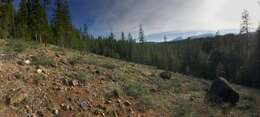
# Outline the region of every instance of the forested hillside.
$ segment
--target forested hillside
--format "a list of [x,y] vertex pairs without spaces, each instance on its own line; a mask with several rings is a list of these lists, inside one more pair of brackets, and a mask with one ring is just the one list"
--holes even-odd
[[[242,14],[241,30],[239,34],[232,34],[220,35],[218,31],[215,36],[200,38],[191,37],[183,40],[168,40],[167,35],[163,35],[164,42],[149,42],[146,33],[147,28],[139,22],[135,32],[113,32],[111,27],[111,34],[97,36],[90,33],[88,25],[77,22],[72,22],[74,18],[70,8],[81,3],[93,9],[91,14],[97,15],[96,0],[73,3],[68,0],[0,0],[0,113],[0,117],[90,117],[94,116],[101,117],[224,117],[259,117],[260,113],[260,28],[255,32],[250,31],[249,12],[245,9]],[[140,10],[147,8],[146,4],[160,7],[170,3],[182,6],[186,2],[171,0],[163,5],[156,0],[137,0],[135,4],[142,6]],[[143,14],[146,22],[150,15],[152,20],[156,15],[164,17],[165,13],[176,9],[168,9],[153,13],[157,11],[146,9]],[[115,5],[106,0],[101,0],[102,6],[111,8],[122,5]],[[123,11],[136,8],[127,3],[126,8],[116,15],[123,15]],[[212,3],[205,5],[212,7],[217,3],[216,8],[220,7],[218,3],[208,0],[202,1]],[[178,12],[183,13],[193,17],[194,11],[190,14],[177,9]],[[189,4],[195,5],[196,1],[189,0]],[[72,10],[79,10],[86,11],[77,7]],[[102,20],[107,12],[101,14]],[[106,15],[108,20],[114,16]],[[111,9],[105,9],[112,13],[115,13]],[[156,31],[163,32],[163,28]],[[134,4],[134,0],[128,1]],[[86,3],[93,3],[88,6]],[[245,1],[240,0],[240,4]]]
[[[190,39],[174,42],[150,43],[146,42],[144,31],[141,24],[138,38],[133,37],[131,33],[128,34],[122,33],[120,38],[116,39],[112,32],[108,37],[95,37],[88,33],[88,29],[85,25],[79,30],[74,27],[71,22],[69,4],[67,0],[56,0],[52,1],[44,0],[21,0],[18,10],[15,10],[11,0],[2,0],[0,3],[0,39],[11,39],[37,41],[47,44],[54,44],[63,47],[77,49],[83,51],[87,51],[110,57],[121,59],[138,63],[156,66],[163,69],[212,80],[220,76],[224,77],[232,82],[249,86],[260,88],[259,71],[259,48],[259,33],[248,33],[237,35],[230,35],[218,36],[210,38],[194,39]],[[52,17],[48,19],[47,14],[49,4],[55,6]]]

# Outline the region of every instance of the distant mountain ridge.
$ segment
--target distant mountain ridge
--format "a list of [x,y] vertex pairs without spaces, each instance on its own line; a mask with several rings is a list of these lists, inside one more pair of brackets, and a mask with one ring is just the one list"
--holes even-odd
[[163,41],[163,37],[166,36],[168,39],[168,41],[175,41],[182,40],[186,39],[190,37],[192,39],[199,38],[214,37],[218,32],[218,35],[223,35],[231,33],[233,34],[237,34],[239,33],[239,29],[226,29],[222,30],[205,30],[189,31],[174,31],[158,33],[153,34],[149,35],[146,36],[147,40],[151,41],[152,42],[159,42]]

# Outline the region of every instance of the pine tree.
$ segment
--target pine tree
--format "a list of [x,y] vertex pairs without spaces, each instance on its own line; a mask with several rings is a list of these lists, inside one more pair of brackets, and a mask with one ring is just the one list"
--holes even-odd
[[[3,13],[4,11],[3,10],[4,6],[3,8],[4,5],[2,1],[0,1],[0,24],[2,25],[1,21],[2,23],[3,21]],[[0,26],[0,37],[1,39],[3,37],[2,32],[3,32],[3,28],[4,27]]]
[[17,37],[21,38],[22,39],[30,40],[31,38],[31,34],[29,28],[29,17],[30,19],[29,14],[30,9],[29,4],[30,4],[29,2],[31,1],[27,0],[21,0],[20,2],[19,9],[16,16],[16,27]]
[[47,7],[51,4],[51,0],[43,0],[43,7],[45,11],[46,13],[47,11]]
[[56,38],[55,43],[58,44],[59,44],[64,47],[64,41],[63,43],[64,36],[64,32],[65,32],[61,21],[62,21],[62,2],[61,0],[57,0],[56,3],[56,8],[54,12],[54,15],[52,21],[52,28],[54,35],[55,40]]
[[47,43],[48,34],[49,30],[48,20],[44,9],[40,2],[40,0],[32,0],[31,12],[30,19],[30,27],[33,39],[37,40],[37,41],[41,42],[45,41],[43,42]]
[[133,41],[134,40],[132,34],[130,32],[128,35],[128,39],[126,40],[130,41]]
[[83,32],[84,36],[87,37],[88,37],[89,33],[88,35],[88,26],[85,24],[84,23]]
[[244,34],[246,35],[248,39],[244,40],[243,44],[244,42],[245,44],[244,43],[244,48],[243,52],[246,59],[247,58],[248,60],[249,56],[249,51],[248,53],[249,48],[250,44],[249,46],[249,40],[248,42],[249,38],[250,26],[250,22],[249,11],[245,9],[242,13],[242,18],[241,25],[240,34]]
[[142,26],[142,24],[140,24],[139,29],[139,41],[140,43],[144,43],[145,41],[144,36],[144,32]]
[[113,40],[114,38],[114,34],[115,33],[111,32],[108,38],[108,39]]
[[256,46],[254,50],[253,56],[251,58],[251,62],[249,70],[250,71],[249,73],[250,79],[246,81],[251,81],[247,84],[249,84],[254,87],[260,88],[260,84],[259,86],[260,82],[260,50],[259,52],[260,48],[260,26],[257,31]]
[[249,19],[249,14],[248,10],[244,10],[242,13],[242,18],[241,25],[240,34],[248,34],[249,32],[249,24],[250,26]]
[[121,40],[124,41],[125,41],[125,36],[124,32],[121,32]]
[[167,36],[165,34],[163,40],[164,38],[164,42],[167,42]]
[[66,0],[57,0],[56,3],[56,8],[54,12],[54,16],[52,22],[52,27],[54,34],[55,38],[57,39],[56,43],[57,43],[63,47],[66,45],[70,46],[72,40],[69,40],[73,37],[74,29],[72,25],[70,17],[68,1]]
[[14,11],[15,13],[14,8],[12,2],[12,0],[6,0],[1,3],[2,4],[1,7],[2,7],[1,10],[2,14],[0,18],[0,36],[5,39],[10,38],[15,36],[15,30],[14,32],[15,27],[14,22]]

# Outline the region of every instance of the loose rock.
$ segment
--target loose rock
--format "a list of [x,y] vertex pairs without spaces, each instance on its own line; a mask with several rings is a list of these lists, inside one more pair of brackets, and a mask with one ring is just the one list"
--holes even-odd
[[72,80],[71,83],[72,86],[76,86],[79,85],[79,81],[77,80]]
[[88,105],[86,101],[82,101],[81,103],[80,101],[80,105],[81,109],[86,110],[87,110]]
[[123,105],[127,106],[131,106],[132,104],[128,101],[127,101],[123,103],[125,104]]
[[226,79],[222,78],[219,78],[214,81],[213,82],[208,93],[209,102],[210,101],[216,103],[220,103],[224,102],[225,103],[229,103],[233,105],[234,105],[238,102],[240,97],[239,98],[239,93],[235,91]]
[[28,65],[32,62],[29,60],[25,60],[24,63]]
[[54,109],[53,112],[54,115],[58,115],[59,113],[60,112],[56,109]]
[[41,69],[37,69],[37,73],[40,74],[44,71]]
[[171,77],[171,73],[169,72],[162,72],[161,74],[160,72],[160,77],[164,79],[170,79]]

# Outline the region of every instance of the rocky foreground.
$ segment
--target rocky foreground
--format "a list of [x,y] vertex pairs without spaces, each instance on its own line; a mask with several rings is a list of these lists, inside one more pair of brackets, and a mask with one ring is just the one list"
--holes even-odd
[[239,86],[233,85],[234,89],[240,94],[240,100],[236,106],[231,107],[226,104],[216,104],[208,103],[205,97],[210,87],[210,82],[190,77],[175,73],[167,74],[162,74],[163,71],[152,67],[130,63],[100,56],[94,54],[59,48],[50,44],[47,48],[43,45],[31,42],[10,41],[0,40],[0,117],[81,117],[91,117],[95,116],[104,117],[197,117],[260,117],[260,91]]

